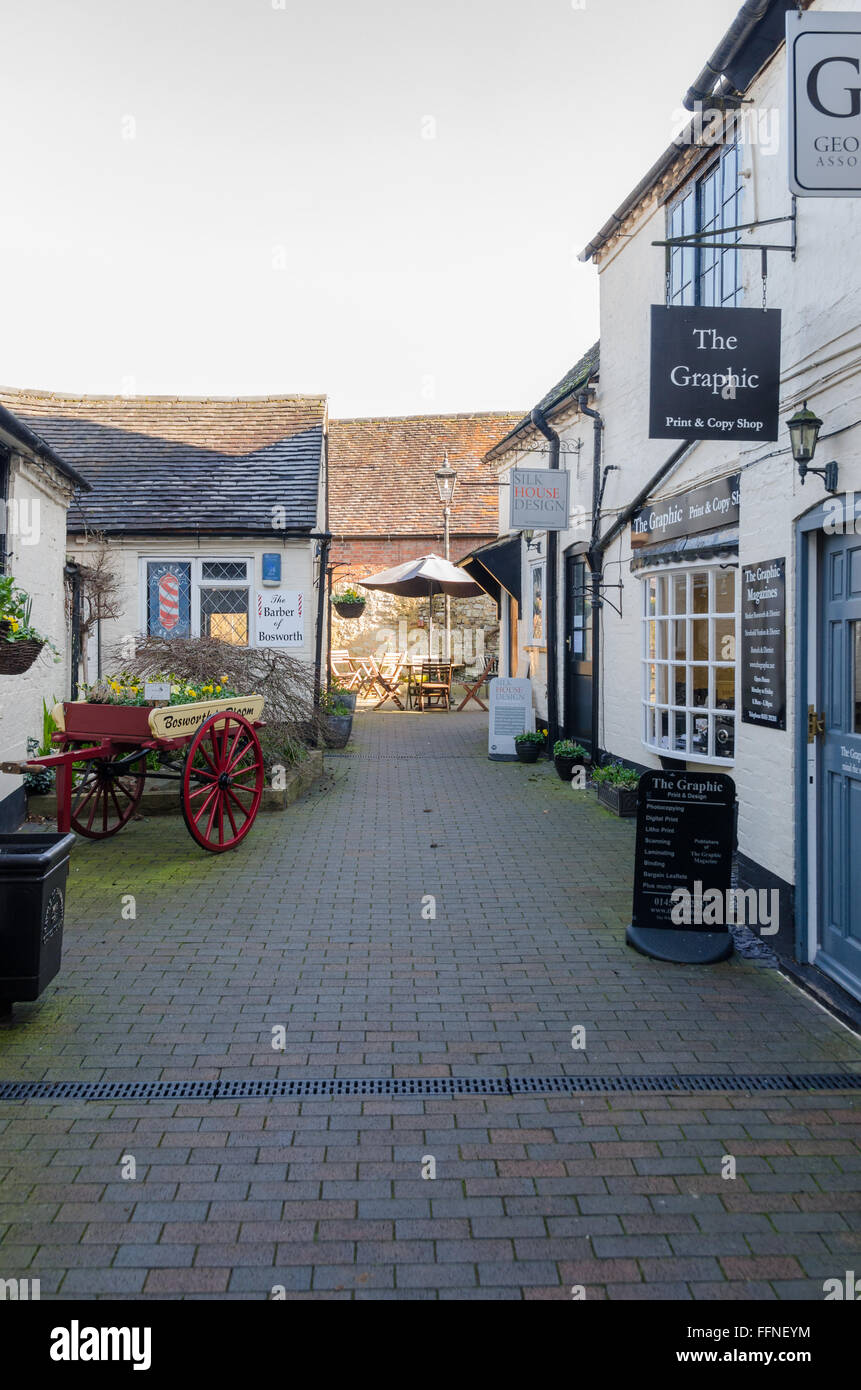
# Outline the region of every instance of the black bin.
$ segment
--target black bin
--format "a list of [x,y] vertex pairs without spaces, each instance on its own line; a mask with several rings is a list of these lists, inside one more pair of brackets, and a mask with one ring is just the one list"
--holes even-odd
[[66,887],[70,853],[76,837],[72,834],[44,833],[34,834],[0,835],[0,1003],[35,1000],[60,970]]

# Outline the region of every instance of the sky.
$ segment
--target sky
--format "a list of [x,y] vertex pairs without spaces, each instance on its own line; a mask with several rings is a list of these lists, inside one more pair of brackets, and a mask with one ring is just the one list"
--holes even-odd
[[668,144],[681,123],[681,100],[741,6],[736,0],[268,0],[0,0],[3,70],[0,86],[0,274],[0,383],[76,393],[217,395],[326,393],[333,417],[525,409],[534,404],[598,337],[598,272],[576,256]]

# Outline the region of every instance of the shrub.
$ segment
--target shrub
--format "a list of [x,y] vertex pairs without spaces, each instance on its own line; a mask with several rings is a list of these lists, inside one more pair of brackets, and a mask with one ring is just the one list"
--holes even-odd
[[566,739],[567,740],[557,740],[554,746],[554,756],[573,758],[579,761],[585,761],[588,755],[586,750],[582,745]]
[[545,740],[545,734],[537,730],[535,731],[528,731],[515,735],[514,740],[515,744],[529,744],[534,743],[539,744],[543,744]]
[[333,602],[336,604],[341,603],[360,604],[365,605],[367,601],[366,596],[352,587],[347,587],[338,593],[333,595]]
[[633,789],[638,786],[641,774],[634,769],[626,767],[617,761],[604,767],[593,769],[592,776],[593,783]]

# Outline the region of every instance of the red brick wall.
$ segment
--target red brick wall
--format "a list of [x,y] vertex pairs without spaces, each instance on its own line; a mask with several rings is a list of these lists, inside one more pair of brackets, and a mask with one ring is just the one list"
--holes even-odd
[[[377,571],[389,568],[429,553],[441,554],[443,550],[442,534],[434,536],[408,536],[389,538],[335,538],[330,553],[330,563],[335,566],[334,581],[336,586],[345,584],[350,577],[364,577]],[[495,535],[456,535],[451,538],[451,557],[455,563],[474,548],[495,539]]]

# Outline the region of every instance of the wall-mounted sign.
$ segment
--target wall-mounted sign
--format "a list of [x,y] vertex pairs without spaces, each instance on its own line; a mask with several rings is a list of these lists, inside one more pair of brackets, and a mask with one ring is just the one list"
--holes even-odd
[[516,759],[514,739],[517,734],[530,731],[534,728],[534,715],[532,703],[532,682],[527,678],[497,677],[489,683],[489,731],[488,735],[489,757],[494,760],[507,760]]
[[756,564],[741,565],[741,714],[742,722],[786,730],[786,570],[785,557]]
[[557,530],[567,529],[569,522],[569,475],[566,469],[552,470],[512,469],[509,474],[510,486],[510,498],[509,521],[510,529]]
[[632,533],[631,542],[633,548],[668,540],[715,531],[738,525],[740,512],[740,474],[735,473],[670,498],[660,499],[644,505],[633,516],[631,522]]
[[703,901],[713,902],[716,889],[725,905],[731,885],[735,788],[732,778],[723,773],[699,773],[675,770],[657,770],[644,773],[639,782],[632,922],[627,934],[628,942],[641,952],[663,960],[708,962],[723,959],[732,952],[728,911],[703,912]]
[[264,585],[278,586],[281,582],[281,554],[277,552],[263,553],[262,560],[262,581]]
[[861,196],[861,15],[857,11],[800,13],[786,10],[788,147],[790,192],[802,196]]
[[651,308],[651,345],[650,438],[741,441],[778,439],[781,311],[744,308],[685,307],[656,305]]
[[254,605],[255,621],[255,638],[257,646],[296,647],[303,646],[305,639],[304,598],[302,592],[283,590],[268,590],[255,593]]

